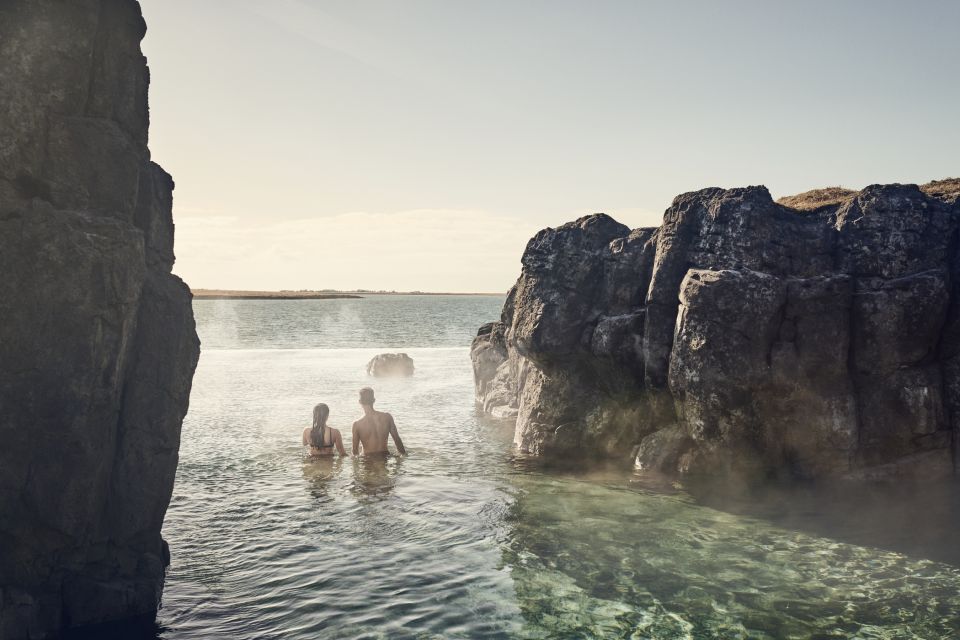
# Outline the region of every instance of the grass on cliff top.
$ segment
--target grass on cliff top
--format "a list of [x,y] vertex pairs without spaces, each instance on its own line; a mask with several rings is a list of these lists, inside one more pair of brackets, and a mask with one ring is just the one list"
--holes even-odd
[[920,187],[923,192],[933,197],[949,202],[953,202],[960,199],[960,178],[948,178],[946,179],[932,181]]
[[[777,199],[777,203],[790,208],[801,211],[813,211],[823,207],[840,205],[847,201],[859,192],[836,186],[820,189],[815,189],[802,193]],[[960,199],[960,178],[948,178],[941,180],[935,180],[920,186],[921,190],[928,195],[947,202],[953,202]]]
[[791,196],[783,197],[777,200],[777,203],[796,210],[805,211],[812,211],[826,206],[839,205],[854,196],[858,192],[838,186],[812,190]]

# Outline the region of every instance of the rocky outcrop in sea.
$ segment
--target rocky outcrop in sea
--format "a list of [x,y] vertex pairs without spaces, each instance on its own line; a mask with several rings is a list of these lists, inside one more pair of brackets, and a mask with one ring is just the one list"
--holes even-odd
[[658,228],[631,229],[600,213],[539,233],[526,245],[520,277],[508,295],[500,321],[481,327],[472,349],[478,403],[489,416],[516,419],[515,445],[527,453],[549,457],[595,456],[633,459],[638,467],[671,473],[711,474],[735,472],[761,476],[836,477],[946,476],[952,473],[960,425],[960,248],[958,238],[960,181],[941,181],[923,185],[873,185],[860,191],[822,190],[774,202],[766,188],[706,189],[676,197]]
[[384,353],[376,356],[369,361],[366,369],[368,375],[376,377],[406,377],[413,376],[415,371],[414,361],[410,356],[405,353]]
[[173,488],[181,429],[199,349],[188,287],[171,273],[173,263],[172,178],[150,159],[148,148],[148,70],[139,44],[146,31],[138,3],[132,0],[6,0],[0,4],[0,357],[0,639],[44,638],[69,628],[128,618],[153,619],[170,555],[160,531]]

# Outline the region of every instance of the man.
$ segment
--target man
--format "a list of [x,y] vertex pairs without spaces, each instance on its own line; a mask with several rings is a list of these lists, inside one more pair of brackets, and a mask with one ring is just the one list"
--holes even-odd
[[365,416],[353,423],[352,432],[352,445],[353,455],[359,455],[361,444],[364,455],[390,453],[387,447],[388,441],[388,434],[392,437],[399,455],[407,455],[392,415],[388,413],[377,411],[373,408],[375,401],[373,388],[365,387],[359,391],[359,401]]

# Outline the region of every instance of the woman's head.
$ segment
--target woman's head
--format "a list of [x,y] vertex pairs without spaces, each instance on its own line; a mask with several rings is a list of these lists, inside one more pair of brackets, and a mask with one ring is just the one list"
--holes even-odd
[[330,446],[324,444],[324,432],[329,415],[329,407],[323,403],[318,403],[313,410],[313,422],[310,437],[311,446],[319,447]]
[[313,410],[313,427],[316,428],[319,426],[326,426],[329,415],[329,407],[323,403],[318,403]]

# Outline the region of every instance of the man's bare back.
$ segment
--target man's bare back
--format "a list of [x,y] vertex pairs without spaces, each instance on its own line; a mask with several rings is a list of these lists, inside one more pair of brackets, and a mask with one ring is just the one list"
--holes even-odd
[[359,455],[361,444],[364,455],[389,453],[388,446],[388,436],[392,437],[399,454],[405,456],[406,452],[396,426],[394,419],[389,413],[377,411],[373,409],[374,398],[372,389],[361,389],[360,396],[361,405],[364,411],[364,417],[353,423],[352,436],[353,455]]

